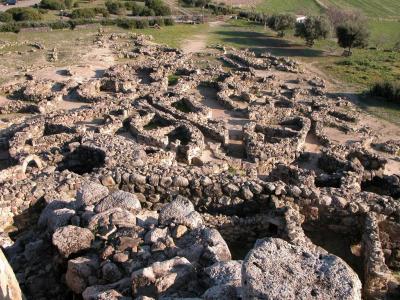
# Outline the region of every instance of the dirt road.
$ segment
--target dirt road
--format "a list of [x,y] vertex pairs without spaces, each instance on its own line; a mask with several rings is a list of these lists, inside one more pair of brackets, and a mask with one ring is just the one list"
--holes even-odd
[[17,5],[6,5],[0,4],[0,11],[5,11],[11,8],[18,7],[27,7],[32,6],[36,4],[40,3],[40,0],[22,0],[24,1],[19,1],[15,4]]

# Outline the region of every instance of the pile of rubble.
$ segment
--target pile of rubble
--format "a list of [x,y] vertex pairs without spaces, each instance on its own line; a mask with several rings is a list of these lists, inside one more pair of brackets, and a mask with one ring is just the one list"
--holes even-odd
[[[400,178],[398,173],[387,173],[387,162],[398,154],[398,141],[378,141],[372,131],[360,123],[360,112],[347,100],[325,94],[326,84],[322,79],[303,73],[299,64],[291,60],[270,55],[226,48],[212,54],[232,67],[212,66],[198,68],[194,57],[175,49],[157,45],[142,36],[106,35],[100,33],[95,42],[101,47],[110,42],[121,57],[129,57],[132,61],[113,66],[94,78],[77,79],[72,72],[66,72],[62,81],[37,79],[33,73],[26,80],[1,87],[10,100],[0,110],[3,115],[18,113],[21,117],[12,119],[0,128],[0,151],[8,162],[0,170],[0,226],[5,232],[0,235],[1,244],[24,294],[30,299],[68,299],[78,295],[84,299],[165,299],[188,298],[219,299],[311,299],[350,299],[395,297],[399,295],[399,281],[394,275],[400,268],[400,202]],[[331,136],[331,131],[361,136],[361,140],[338,143]],[[74,108],[59,108],[71,102],[80,105]]]

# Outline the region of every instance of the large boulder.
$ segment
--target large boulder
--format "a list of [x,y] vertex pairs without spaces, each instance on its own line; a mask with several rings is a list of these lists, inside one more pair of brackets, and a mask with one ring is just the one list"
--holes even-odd
[[52,239],[53,245],[55,245],[62,256],[67,257],[74,253],[77,253],[83,250],[89,249],[94,238],[93,233],[88,229],[70,225],[63,227],[59,228],[53,233]]
[[159,223],[162,225],[168,225],[172,223],[184,225],[192,229],[200,227],[204,224],[200,214],[196,212],[192,203],[186,198],[178,195],[175,200],[168,204],[164,206],[160,212],[159,217]]
[[108,188],[100,184],[92,182],[88,182],[84,184],[83,184],[77,192],[76,199],[78,206],[86,206],[93,205],[97,203],[102,199],[106,197],[109,193],[109,192]]
[[11,300],[19,300],[23,299],[22,293],[20,289],[19,284],[12,269],[3,253],[0,248],[0,299]]
[[119,190],[114,192],[110,195],[101,200],[96,206],[95,208],[95,212],[103,212],[109,209],[113,208],[118,207],[131,211],[137,211],[141,209],[141,205],[140,202],[137,197],[133,194],[128,192],[122,191]]
[[356,274],[343,260],[336,256],[332,255],[326,255],[312,251],[304,247],[290,244],[284,240],[272,238],[267,238],[262,240],[258,240],[253,249],[249,252],[244,261],[242,271],[242,277],[243,295],[244,299],[326,299],[356,300],[361,299],[361,282]]

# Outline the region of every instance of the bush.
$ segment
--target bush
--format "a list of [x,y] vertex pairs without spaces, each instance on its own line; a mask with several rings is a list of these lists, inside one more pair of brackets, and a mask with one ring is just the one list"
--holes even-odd
[[27,7],[23,7],[19,8],[12,8],[7,10],[6,12],[12,15],[14,21],[38,21],[42,19],[42,17],[38,10],[33,8]]
[[63,1],[57,0],[41,0],[39,7],[42,8],[52,10],[63,10],[67,7],[66,6]]
[[381,82],[375,83],[373,87],[370,90],[370,95],[384,98],[390,101],[396,102],[400,103],[400,82],[392,82],[384,81],[386,82]]
[[272,29],[276,31],[278,31],[280,36],[284,36],[284,31],[289,29],[293,29],[294,28],[296,23],[296,19],[294,15],[290,14],[280,14],[278,15],[274,15],[268,19],[268,26]]
[[164,20],[162,18],[159,18],[155,19],[149,20],[149,25],[152,26],[158,25],[159,26],[164,26]]
[[348,48],[348,53],[350,56],[352,47],[357,47],[362,48],[367,46],[370,33],[368,29],[364,23],[356,22],[347,22],[337,26],[336,31],[339,46],[343,48]]
[[13,32],[18,33],[20,29],[20,25],[14,22],[11,22],[0,26],[0,32]]
[[123,3],[118,1],[107,0],[105,4],[106,7],[109,13],[112,14],[120,15],[124,13],[125,8]]
[[171,15],[171,11],[169,7],[162,2],[162,0],[146,0],[145,3],[145,5],[149,8],[153,10],[156,16],[162,16]]
[[175,21],[171,18],[165,18],[164,21],[165,26],[173,26],[175,23]]
[[106,8],[102,7],[97,7],[93,8],[96,15],[99,14],[100,14],[104,17],[109,17],[110,14]]
[[141,29],[147,28],[149,27],[149,23],[148,20],[136,20],[136,28]]
[[11,14],[7,12],[0,12],[0,22],[2,22],[6,23],[14,21],[12,14]]
[[326,39],[329,35],[331,31],[331,26],[329,21],[323,16],[319,16],[317,17],[308,17],[304,22],[300,22],[296,24],[296,29],[295,36],[301,37],[305,39],[308,46],[313,47],[315,40],[320,39]]
[[142,13],[143,7],[135,2],[133,2],[131,6],[131,11],[133,16],[140,16]]
[[78,9],[74,9],[71,14],[71,18],[74,19],[90,19],[95,17],[96,15],[96,10],[92,8],[82,8]]
[[213,3],[209,3],[205,5],[205,8],[212,10],[213,14],[218,15],[226,15],[234,13],[234,11],[232,7],[219,4],[219,5]]
[[196,7],[204,7],[212,1],[210,0],[181,0],[182,3],[187,6]]
[[66,21],[59,20],[48,24],[49,27],[55,30],[58,29],[68,29],[72,28],[70,22]]
[[140,16],[154,16],[156,15],[153,9],[152,9],[148,7],[143,7],[143,8],[140,13]]

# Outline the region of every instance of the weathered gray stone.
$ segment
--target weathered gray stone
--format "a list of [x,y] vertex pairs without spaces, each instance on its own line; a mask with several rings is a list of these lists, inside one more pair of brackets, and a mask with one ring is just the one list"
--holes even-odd
[[120,191],[116,191],[102,199],[95,207],[95,212],[103,212],[109,209],[118,207],[129,210],[130,211],[136,211],[141,209],[141,205],[140,202],[135,195],[128,192]]
[[196,212],[192,203],[188,199],[181,196],[177,196],[175,200],[163,207],[159,215],[159,223],[163,225],[169,225],[170,223],[181,224],[186,226],[190,228],[196,228],[202,226],[203,221],[199,213]]
[[89,249],[94,238],[93,233],[88,229],[70,225],[64,227],[58,228],[54,233],[52,237],[52,242],[57,248],[61,255],[67,257],[74,253],[77,253],[83,250]]
[[254,247],[245,258],[243,265],[242,273],[243,295],[245,299],[346,299],[357,300],[361,299],[361,283],[355,272],[341,259],[333,255],[326,255],[314,252],[301,246],[292,245],[281,239],[269,238],[262,240],[258,240]]
[[77,192],[76,198],[78,206],[85,206],[92,205],[98,203],[98,202],[109,194],[109,192],[108,188],[100,184],[99,184],[92,182],[86,182]]

